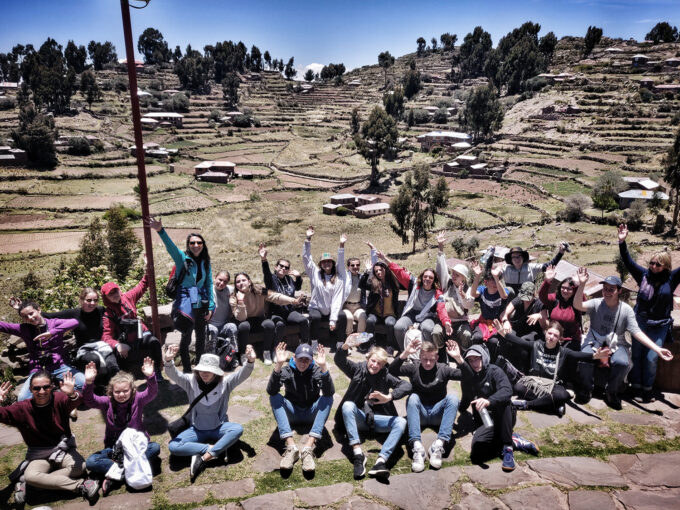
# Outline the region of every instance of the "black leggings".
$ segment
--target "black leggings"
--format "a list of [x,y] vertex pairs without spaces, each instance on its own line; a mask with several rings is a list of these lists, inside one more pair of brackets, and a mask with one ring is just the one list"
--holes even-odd
[[513,446],[512,433],[516,416],[509,401],[506,405],[497,405],[493,408],[488,408],[494,423],[493,427],[480,426],[474,432],[471,444],[470,459],[475,464],[479,464],[499,456],[504,446]]
[[84,372],[85,367],[91,362],[95,363],[97,370],[97,375],[95,380],[95,384],[103,386],[107,384],[111,377],[120,371],[115,353],[115,350],[103,358],[106,363],[102,363],[100,356],[93,352],[87,352],[76,359],[76,368]]
[[247,346],[249,342],[249,337],[251,332],[255,333],[256,332],[263,331],[263,352],[271,351],[273,344],[275,333],[275,323],[270,319],[266,319],[263,317],[251,317],[241,322],[237,322],[238,331],[237,336],[238,347],[240,355],[244,355]]
[[173,319],[175,328],[181,332],[180,349],[180,356],[184,373],[191,373],[191,362],[189,350],[193,332],[195,331],[195,340],[196,362],[198,363],[202,354],[205,352],[205,339],[206,325],[204,313],[198,309],[193,309],[194,321],[192,321],[180,313],[176,313]]
[[513,389],[520,399],[526,400],[528,409],[538,410],[548,412],[555,412],[559,407],[563,405],[571,399],[571,397],[565,388],[561,385],[555,384],[551,393],[547,395],[538,396],[533,392],[520,382],[518,382],[514,385]]
[[[131,351],[140,350],[143,354],[153,358],[155,369],[158,373],[162,367],[162,357],[160,341],[148,331],[146,331],[141,339],[138,339],[135,343],[131,345]],[[126,360],[118,355],[118,363],[121,365],[125,365]]]
[[293,325],[297,325],[299,329],[300,343],[310,343],[310,327],[309,320],[302,314],[296,311],[292,311],[285,317],[277,315],[272,315],[271,318],[275,325],[275,338],[277,343],[283,339],[285,329],[287,324]]
[[[366,331],[368,333],[374,334],[376,324],[384,324],[386,332],[386,346],[381,346],[383,347],[390,346],[396,349],[398,347],[395,336],[394,329],[397,319],[395,316],[378,317],[377,315],[371,313],[367,316]],[[372,340],[373,344],[377,344],[375,335]]]
[[[329,331],[329,337],[331,341],[331,347],[335,348],[336,344],[340,342],[344,342],[346,338],[345,334],[346,330],[347,320],[345,313],[339,312],[334,331]],[[323,315],[318,309],[309,308],[310,332],[312,340],[319,340],[320,324],[322,320],[329,320],[329,315]]]

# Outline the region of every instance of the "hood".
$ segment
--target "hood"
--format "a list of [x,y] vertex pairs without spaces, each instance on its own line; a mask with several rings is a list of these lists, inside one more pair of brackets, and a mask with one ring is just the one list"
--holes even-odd
[[484,346],[478,344],[470,347],[465,353],[465,358],[472,353],[481,357],[482,359],[482,371],[485,371],[489,365],[490,361],[490,357],[488,351]]

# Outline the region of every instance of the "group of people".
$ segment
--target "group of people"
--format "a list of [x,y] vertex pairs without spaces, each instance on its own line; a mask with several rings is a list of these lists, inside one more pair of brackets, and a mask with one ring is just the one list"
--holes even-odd
[[[101,484],[103,495],[122,482],[150,483],[151,464],[159,457],[159,445],[149,441],[142,419],[143,407],[155,398],[164,374],[187,393],[190,405],[168,446],[172,455],[191,456],[190,475],[192,481],[241,437],[244,428],[227,420],[229,394],[251,374],[256,358],[250,333],[262,332],[262,360],[273,368],[266,390],[284,447],[280,468],[289,471],[299,459],[305,472],[315,471],[315,449],[331,411],[335,387],[326,359],[330,350],[335,350],[334,364],[351,380],[335,416],[336,427],[345,434],[352,450],[355,478],[365,477],[367,458],[361,448],[361,431],[388,434],[368,475],[387,478],[390,458],[406,430],[414,473],[424,470],[426,458],[433,469],[439,468],[451,439],[456,413],[471,406],[476,427],[470,457],[476,463],[500,454],[504,471],[514,470],[514,449],[537,453],[537,446],[512,432],[517,410],[530,409],[563,415],[573,386],[577,403],[588,403],[594,389],[594,370],[609,371],[603,395],[611,408],[620,409],[624,378],[631,367],[625,331],[632,335],[632,366],[628,379],[637,401],[650,402],[658,357],[669,361],[673,356],[663,345],[671,330],[672,294],[680,279],[680,269],[672,270],[668,252],[653,253],[647,268],[636,263],[627,251],[627,226],[618,227],[620,256],[640,288],[634,309],[621,300],[622,282],[616,275],[601,280],[603,298],[586,299],[583,292],[590,276],[585,267],[560,282],[554,293],[555,267],[569,246],[564,242],[550,263],[532,263],[527,251],[515,246],[505,256],[505,263],[495,264],[491,248],[481,262],[448,266],[444,249],[446,234],[439,234],[437,264],[416,276],[367,242],[371,254],[364,264],[356,257],[345,258],[346,234],[340,236],[337,257],[325,251],[315,263],[312,253],[313,226],[307,229],[302,256],[311,291],[308,297],[300,293],[303,281],[288,259],[279,258],[271,270],[266,245],[258,246],[264,287],[257,287],[246,272],[235,273],[233,288],[229,271],[213,272],[205,238],[192,232],[182,252],[167,235],[160,220],[152,217],[145,221],[160,236],[174,262],[175,294],[172,317],[182,341],[163,350],[160,343],[137,316],[136,305],[148,287],[147,276],[126,293],[114,282],[81,290],[79,308],[47,314],[34,302],[12,301],[22,320],[20,324],[0,322],[0,331],[20,336],[26,342],[31,372],[13,405],[0,408],[0,422],[18,426],[28,447],[26,460],[14,475],[17,501],[25,496],[25,485],[79,491],[89,500],[96,498]],[[80,405],[101,409],[106,418],[104,449],[84,460],[76,450],[69,423]],[[138,392],[128,366],[133,353],[140,354],[147,388]],[[288,360],[286,327],[296,326],[301,341]],[[437,439],[426,448],[421,439],[422,426],[438,426]],[[298,447],[293,438],[293,425],[311,425],[306,441]],[[63,340],[67,331],[74,331],[78,351],[72,362]],[[407,397],[406,417],[399,416],[392,401]],[[460,380],[461,398],[447,391],[448,380]],[[350,348],[366,354],[363,362],[349,359]],[[0,401],[9,394],[10,384],[0,385]],[[193,368],[189,347],[194,336],[196,357]],[[591,322],[586,335],[581,322],[585,313]],[[468,313],[478,303],[480,315],[473,319]],[[328,342],[322,333],[322,323],[328,322]],[[536,281],[541,272],[545,275],[537,293]],[[96,477],[82,478],[85,467]],[[405,303],[398,299],[401,290],[407,291]],[[179,353],[181,371],[174,366]]]

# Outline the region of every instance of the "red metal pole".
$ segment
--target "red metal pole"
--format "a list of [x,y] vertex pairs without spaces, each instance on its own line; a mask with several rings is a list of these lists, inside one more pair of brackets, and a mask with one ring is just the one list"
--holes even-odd
[[[132,116],[135,140],[139,187],[139,192],[143,218],[149,217],[148,192],[146,179],[145,162],[138,95],[138,90],[136,73],[134,49],[128,0],[121,0],[121,7],[126,53]],[[151,230],[143,221],[144,246],[149,264],[147,275],[149,282],[150,303],[152,312],[152,330],[155,337],[161,338],[158,312]]]

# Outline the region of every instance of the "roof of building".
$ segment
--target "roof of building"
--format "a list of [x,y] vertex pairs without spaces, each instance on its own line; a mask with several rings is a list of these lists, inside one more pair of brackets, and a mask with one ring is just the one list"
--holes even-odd
[[142,117],[141,120],[142,123],[153,124],[157,124],[158,122],[157,120],[150,118],[146,118]]
[[338,200],[351,199],[355,199],[356,197],[352,194],[344,193],[346,194],[337,194],[330,197],[332,199]]
[[473,161],[477,160],[477,157],[473,155],[467,155],[463,154],[465,155],[458,155],[460,156],[456,157],[456,160],[467,161]]
[[236,167],[236,164],[228,161],[204,161],[194,166],[194,169],[211,168],[219,168],[232,169]]
[[480,163],[472,165],[469,167],[474,170],[479,170],[484,168],[488,166],[487,163]]
[[[576,277],[578,266],[564,260],[561,260],[555,267],[555,279],[560,282],[569,277]],[[591,296],[601,291],[602,287],[600,283],[605,277],[587,268],[589,278],[584,290],[585,295]],[[623,287],[630,291],[636,290],[628,284],[624,283]]]
[[646,189],[651,190],[655,189],[659,187],[658,183],[646,177],[623,177],[623,181],[630,183],[635,183],[642,186]]
[[641,199],[652,199],[655,193],[659,199],[664,200],[668,200],[669,196],[663,192],[657,191],[634,189],[633,189],[622,192],[617,195],[622,198]]
[[610,47],[606,49],[603,51],[608,52],[614,52],[619,53],[624,51],[623,49],[615,47]]
[[465,133],[449,131],[431,131],[431,132],[417,136],[419,137],[416,138],[421,139],[427,137],[435,137],[452,138],[464,140],[468,140],[472,137]]
[[331,209],[335,209],[341,207],[341,205],[337,204],[332,204],[328,203],[330,204],[325,204],[324,203],[323,208]]
[[369,211],[378,210],[389,209],[389,204],[383,202],[379,202],[381,203],[368,204],[357,207],[355,210],[362,211]]
[[658,84],[660,85],[655,85],[654,89],[669,90],[676,90],[680,89],[680,84]]
[[650,58],[649,56],[642,54],[637,54],[632,57],[634,59],[644,59],[649,60]]
[[150,118],[183,118],[183,115],[180,114],[175,112],[151,112],[144,114],[143,117]]
[[466,149],[472,147],[472,146],[470,143],[466,142],[459,142],[452,144],[452,148],[453,147],[457,149]]

